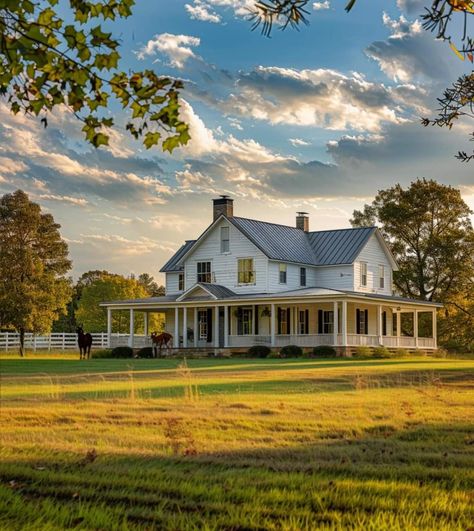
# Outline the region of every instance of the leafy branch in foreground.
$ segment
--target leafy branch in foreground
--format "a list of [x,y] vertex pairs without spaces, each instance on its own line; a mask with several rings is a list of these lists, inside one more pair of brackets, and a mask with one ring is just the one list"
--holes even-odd
[[[442,97],[437,99],[441,106],[438,110],[438,115],[435,119],[423,118],[421,123],[425,126],[432,125],[436,125],[440,127],[447,127],[451,129],[455,121],[462,117],[468,116],[474,119],[474,71],[470,74],[462,76],[455,81],[451,87],[445,90]],[[460,160],[466,162],[474,160],[474,152],[470,154],[460,150],[456,156]],[[474,141],[474,131],[470,139]]]
[[130,17],[134,0],[105,0],[101,2],[82,0],[69,0],[69,9],[65,18],[61,18],[55,8],[58,0],[0,0],[0,92],[7,100],[14,115],[21,111],[28,115],[41,116],[41,122],[47,127],[47,114],[58,106],[65,106],[84,124],[82,130],[87,141],[96,147],[109,144],[108,130],[114,126],[114,120],[107,111],[112,97],[131,113],[125,128],[136,139],[141,139],[146,148],[160,144],[163,150],[171,151],[189,140],[188,126],[179,119],[179,91],[183,86],[181,81],[159,76],[151,70],[128,73],[117,70],[120,57],[118,40],[102,29],[101,22]]

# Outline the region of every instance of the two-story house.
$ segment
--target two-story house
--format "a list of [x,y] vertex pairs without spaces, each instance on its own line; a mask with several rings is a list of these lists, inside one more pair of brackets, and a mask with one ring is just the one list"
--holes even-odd
[[[298,212],[294,227],[234,216],[233,200],[226,195],[213,200],[213,222],[196,240],[187,240],[161,269],[166,276],[166,295],[162,297],[102,303],[108,309],[108,332],[112,345],[111,313],[114,309],[129,310],[131,326],[127,340],[131,346],[143,346],[148,340],[147,317],[152,311],[165,313],[166,331],[172,334],[174,348],[241,348],[259,344],[277,347],[292,344],[308,347],[332,344],[343,354],[351,347],[361,345],[429,349],[436,349],[436,310],[439,304],[403,298],[393,294],[392,273],[397,270],[397,264],[377,227],[309,231],[309,219],[306,213]],[[134,312],[145,312],[145,334],[141,337],[134,333]],[[124,341],[123,336],[114,343]]]

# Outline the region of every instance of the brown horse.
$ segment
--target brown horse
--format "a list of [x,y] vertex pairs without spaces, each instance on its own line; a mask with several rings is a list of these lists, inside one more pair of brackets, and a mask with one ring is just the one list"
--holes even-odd
[[91,333],[84,333],[82,326],[81,326],[76,329],[76,331],[78,338],[78,344],[80,352],[80,359],[90,359],[90,353],[93,340]]
[[153,346],[153,353],[156,358],[156,350],[158,348],[160,356],[163,346],[168,350],[171,348],[173,337],[172,335],[166,332],[158,333],[154,331],[151,335]]

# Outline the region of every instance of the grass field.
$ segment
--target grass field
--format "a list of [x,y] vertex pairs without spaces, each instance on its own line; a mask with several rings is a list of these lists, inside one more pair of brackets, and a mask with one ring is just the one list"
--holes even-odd
[[0,529],[27,530],[98,529],[102,530],[153,529],[259,530],[338,529],[468,529],[474,527],[474,361],[469,359],[331,360],[249,360],[245,359],[167,360],[73,360],[72,359],[0,359],[1,373]]

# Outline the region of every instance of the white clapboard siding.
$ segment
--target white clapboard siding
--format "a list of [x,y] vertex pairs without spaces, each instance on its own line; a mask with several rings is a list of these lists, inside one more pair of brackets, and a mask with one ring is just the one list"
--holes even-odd
[[[359,254],[354,264],[354,290],[362,292],[383,294],[388,295],[392,295],[391,276],[391,264],[385,252],[375,234],[373,234]],[[361,286],[360,263],[367,262],[367,286]],[[383,289],[379,287],[378,265],[384,265],[385,271],[385,285]]]
[[[273,293],[277,293],[283,291],[302,289],[305,287],[313,287],[317,286],[316,281],[317,275],[316,268],[309,266],[300,265],[291,263],[287,263],[287,282],[284,284],[280,283],[280,262],[273,261],[269,261],[268,270],[268,292]],[[301,286],[300,281],[300,267],[306,267],[306,286]]]
[[315,286],[329,288],[337,290],[354,291],[354,274],[352,265],[342,265],[338,266],[327,266],[317,267],[316,274]]
[[166,274],[166,282],[165,286],[167,295],[180,293],[179,286],[179,273],[175,272],[169,272],[167,273]]
[[[268,260],[266,256],[236,228],[225,220],[221,220],[205,237],[190,255],[185,260],[185,290],[191,287],[197,282],[197,262],[209,260],[212,264],[212,279],[213,283],[225,286],[237,293],[261,293],[267,291],[267,268]],[[238,285],[237,266],[238,258],[253,258],[256,280],[254,284]],[[229,226],[230,253],[221,254],[220,230],[221,226]]]

